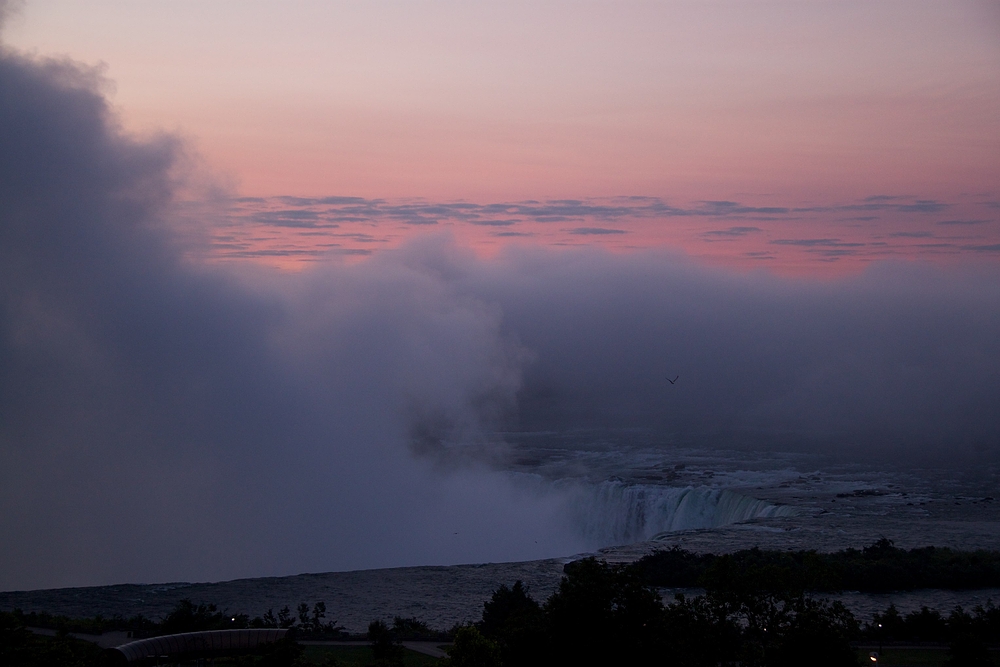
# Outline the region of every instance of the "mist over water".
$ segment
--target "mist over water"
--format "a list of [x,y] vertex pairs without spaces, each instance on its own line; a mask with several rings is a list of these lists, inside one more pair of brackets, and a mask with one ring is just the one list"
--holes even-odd
[[[858,277],[822,283],[712,270],[663,251],[616,255],[590,250],[512,249],[491,260],[480,259],[438,235],[352,265],[334,259],[294,276],[251,267],[227,268],[187,260],[194,233],[179,210],[176,191],[184,175],[181,144],[171,136],[140,140],[122,135],[100,92],[98,75],[63,61],[40,61],[4,50],[0,54],[0,542],[0,587],[8,589],[134,581],[195,580],[404,565],[529,559],[565,555],[683,528],[709,527],[789,510],[715,484],[623,483],[585,457],[599,432],[618,434],[599,443],[610,456],[636,440],[672,466],[675,447],[797,452],[898,465],[918,459],[969,469],[998,462],[1000,390],[1000,273],[993,264],[958,270],[885,263]],[[528,460],[522,438],[546,432],[571,451],[558,475]]]

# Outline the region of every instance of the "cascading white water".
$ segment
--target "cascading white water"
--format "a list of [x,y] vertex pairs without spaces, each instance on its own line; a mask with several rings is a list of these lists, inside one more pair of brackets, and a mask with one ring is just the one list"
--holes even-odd
[[643,485],[631,485],[616,481],[608,481],[589,488],[581,488],[574,507],[586,540],[595,545],[604,546],[621,545],[650,539],[660,533],[680,530],[716,527],[764,517],[787,516],[795,513],[791,507],[777,505],[729,490],[705,487],[689,487],[677,488]]

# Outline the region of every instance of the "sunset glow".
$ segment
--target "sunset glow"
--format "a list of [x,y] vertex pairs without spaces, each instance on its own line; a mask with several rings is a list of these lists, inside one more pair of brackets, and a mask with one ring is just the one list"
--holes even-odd
[[[617,251],[668,247],[713,263],[797,273],[851,273],[878,259],[997,261],[1000,254],[1000,11],[991,2],[779,3],[563,3],[472,6],[460,3],[89,3],[32,1],[7,29],[10,45],[104,65],[123,124],[136,132],[177,131],[229,194],[212,255],[251,258],[291,268],[329,252],[361,255],[422,234],[447,232],[458,241],[488,255],[508,244],[597,245]],[[522,210],[521,202],[582,202],[554,216]],[[329,198],[363,198],[364,207],[329,207],[319,201]],[[457,213],[463,203],[478,211],[474,220]]]

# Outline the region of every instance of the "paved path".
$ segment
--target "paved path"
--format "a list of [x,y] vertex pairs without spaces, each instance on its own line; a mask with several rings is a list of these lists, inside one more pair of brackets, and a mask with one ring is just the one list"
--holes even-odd
[[[127,631],[110,631],[100,635],[96,635],[83,633],[68,633],[68,635],[77,639],[90,642],[96,644],[102,648],[110,648],[122,645],[133,640]],[[57,636],[57,631],[53,629],[30,627],[26,628],[32,633],[45,636]]]
[[[450,645],[446,642],[436,641],[402,641],[403,647],[416,652],[437,658],[444,658],[448,657],[444,647]],[[298,642],[303,645],[322,646],[369,646],[369,642],[357,640],[336,641],[332,640],[327,641],[315,640]]]
[[[82,633],[68,633],[71,637],[96,644],[102,648],[110,648],[122,645],[133,640],[126,631],[112,631],[97,635]],[[439,641],[403,641],[402,645],[407,649],[436,658],[446,658],[447,654],[443,648],[449,644]],[[369,646],[369,642],[362,640],[332,641],[311,640],[298,642],[303,645],[328,646]],[[29,631],[35,634],[46,636],[57,636],[57,630],[45,628],[27,627]]]

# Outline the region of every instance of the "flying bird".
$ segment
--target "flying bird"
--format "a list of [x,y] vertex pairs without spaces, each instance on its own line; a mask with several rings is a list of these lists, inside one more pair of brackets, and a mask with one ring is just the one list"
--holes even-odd
[[667,378],[668,382],[670,382],[671,385],[675,384],[675,383],[679,377],[680,376],[676,376],[675,378],[671,380],[672,379]]

